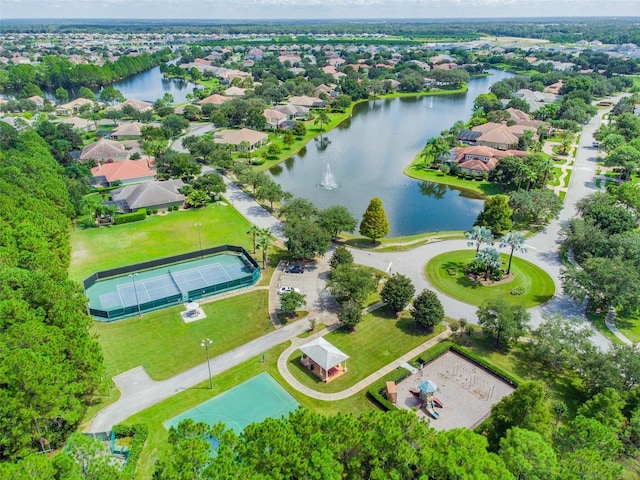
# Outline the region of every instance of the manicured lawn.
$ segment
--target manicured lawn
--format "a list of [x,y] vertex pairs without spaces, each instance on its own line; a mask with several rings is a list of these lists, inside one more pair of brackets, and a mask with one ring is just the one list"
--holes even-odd
[[[193,209],[169,213],[165,215],[151,215],[143,221],[114,226],[76,230],[71,233],[72,256],[69,275],[72,279],[80,281],[97,271],[200,249],[198,229],[200,233],[203,248],[227,244],[243,246],[251,253],[252,239],[246,232],[251,224],[231,206],[215,203],[201,209]],[[195,227],[196,222],[202,224],[199,229]]]
[[389,313],[386,308],[380,308],[371,313],[364,316],[362,320],[357,326],[355,332],[348,333],[338,329],[328,334],[323,338],[351,357],[347,361],[347,373],[327,384],[323,382],[300,364],[301,351],[297,350],[288,360],[289,370],[301,383],[321,392],[339,392],[351,386],[442,331],[445,327],[439,326],[433,333],[429,333],[417,327],[407,312],[398,319]]
[[615,322],[618,329],[628,338],[635,343],[640,342],[640,315],[636,314],[626,315],[618,314]]
[[301,394],[288,385],[278,373],[276,361],[279,356],[290,343],[286,342],[265,352],[265,360],[263,364],[261,355],[251,359],[215,377],[213,390],[209,390],[207,381],[186,390],[131,417],[126,423],[146,423],[149,428],[149,436],[140,458],[135,478],[139,480],[145,480],[152,477],[155,465],[160,456],[160,452],[166,447],[168,433],[161,423],[176,415],[189,409],[265,371],[274,377],[288,392],[292,394],[301,405],[323,415],[331,415],[339,413],[352,413],[357,415],[367,410],[376,409],[374,405],[367,400],[365,390],[344,400],[333,402],[326,402],[311,399]]
[[[476,284],[465,275],[465,268],[475,257],[475,250],[458,250],[439,255],[430,260],[426,267],[426,275],[432,285],[442,293],[469,304],[479,305],[488,298],[501,296],[511,303],[516,304],[524,304],[527,308],[535,306],[547,301],[553,296],[555,289],[553,281],[548,274],[533,264],[514,255],[511,269],[514,279],[506,283],[489,286],[481,286]],[[524,295],[511,295],[510,291],[519,287],[524,288]],[[508,263],[508,254],[502,254],[505,270]]]
[[213,343],[209,350],[211,358],[233,349],[269,332],[273,328],[268,315],[268,290],[258,290],[248,293],[200,305],[208,317],[185,325],[179,313],[184,310],[184,306],[177,306],[145,314],[141,317],[135,317],[110,323],[94,322],[93,332],[97,334],[104,353],[108,378],[140,365],[144,366],[153,379],[159,380],[166,379],[201,363],[205,362],[205,354],[199,343],[205,338],[213,339]]
[[447,185],[468,191],[471,198],[483,198],[486,196],[504,193],[504,191],[500,185],[484,180],[470,180],[462,179],[456,176],[446,175],[439,171],[424,168],[422,164],[422,159],[417,155],[412,164],[405,168],[404,174],[415,179]]

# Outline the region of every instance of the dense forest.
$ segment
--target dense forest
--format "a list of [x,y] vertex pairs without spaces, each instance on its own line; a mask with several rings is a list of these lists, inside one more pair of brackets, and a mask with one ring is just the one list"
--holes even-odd
[[67,279],[70,256],[69,229],[73,213],[63,169],[50,153],[47,143],[33,130],[20,134],[6,124],[0,131],[0,451],[0,461],[17,460],[37,451],[47,451],[59,448],[71,433],[76,430],[85,412],[88,397],[93,393],[102,375],[102,355],[99,345],[89,332],[91,321],[86,310],[86,299],[80,285]]

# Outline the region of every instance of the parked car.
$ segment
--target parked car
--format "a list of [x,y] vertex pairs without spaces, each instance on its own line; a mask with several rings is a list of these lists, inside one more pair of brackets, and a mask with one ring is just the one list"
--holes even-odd
[[297,288],[289,286],[283,286],[285,287],[280,287],[278,290],[278,294],[282,294],[294,292],[296,293],[300,293],[300,290]]
[[287,273],[303,273],[305,268],[301,265],[293,264],[292,265],[288,265],[285,269],[286,274]]
[[599,148],[600,144],[598,141],[594,141],[592,144],[593,147],[595,148]]

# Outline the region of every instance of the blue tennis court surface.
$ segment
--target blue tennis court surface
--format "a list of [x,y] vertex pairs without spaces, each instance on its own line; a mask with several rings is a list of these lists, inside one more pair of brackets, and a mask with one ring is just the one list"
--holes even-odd
[[212,425],[220,421],[224,422],[227,428],[231,428],[237,433],[241,433],[249,423],[260,422],[268,418],[279,418],[299,408],[299,403],[267,373],[263,372],[235,387],[163,423],[165,428],[176,427],[183,420],[191,418],[196,422],[203,422]]

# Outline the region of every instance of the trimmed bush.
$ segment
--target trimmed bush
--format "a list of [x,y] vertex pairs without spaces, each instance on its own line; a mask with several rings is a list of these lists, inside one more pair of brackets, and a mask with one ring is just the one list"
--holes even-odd
[[117,225],[129,223],[139,221],[146,219],[147,213],[147,209],[140,209],[135,212],[130,213],[126,214],[122,214],[114,216],[114,224]]
[[411,375],[410,371],[399,366],[397,369],[391,372],[384,377],[372,384],[367,393],[371,400],[373,401],[386,411],[391,410],[399,408],[392,403],[388,401],[385,394],[386,384],[387,381],[393,381],[396,385],[406,378]]
[[129,447],[129,452],[126,464],[122,471],[122,479],[131,479],[135,477],[137,463],[148,436],[148,427],[143,424],[136,424],[132,425],[122,424],[117,424],[112,429],[116,437],[116,438],[131,437],[131,441]]

